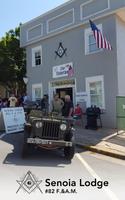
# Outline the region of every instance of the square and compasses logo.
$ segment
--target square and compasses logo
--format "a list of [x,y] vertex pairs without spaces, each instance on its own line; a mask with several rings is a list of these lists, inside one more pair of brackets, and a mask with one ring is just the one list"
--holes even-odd
[[20,192],[18,191],[22,189],[26,192],[30,194],[32,192],[37,189],[42,193],[43,193],[40,187],[40,185],[42,181],[43,180],[38,181],[38,180],[29,170],[26,175],[19,181],[18,179],[17,182],[19,185],[19,187],[16,193]]

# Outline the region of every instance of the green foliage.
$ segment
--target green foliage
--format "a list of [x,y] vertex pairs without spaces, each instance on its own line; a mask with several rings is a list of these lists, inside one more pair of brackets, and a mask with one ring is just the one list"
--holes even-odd
[[5,34],[5,35],[0,41],[0,84],[1,84],[6,87],[9,91],[13,91],[18,89],[19,93],[20,91],[21,93],[25,86],[23,80],[24,75],[25,77],[26,69],[26,59],[25,50],[22,48],[20,48],[20,27],[16,28],[14,29],[16,30],[11,30]]

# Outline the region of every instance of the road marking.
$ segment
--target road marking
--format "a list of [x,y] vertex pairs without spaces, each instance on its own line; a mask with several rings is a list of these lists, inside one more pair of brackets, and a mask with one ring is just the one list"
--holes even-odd
[[21,132],[15,132],[17,133],[13,132],[15,133],[2,133],[0,136],[0,138],[1,140],[4,136],[8,135],[12,135],[10,134],[14,135],[12,134],[18,134],[16,133],[21,134],[23,133]]
[[[90,174],[99,181],[103,181],[101,179],[96,173],[89,165],[84,159],[84,157],[83,159],[79,153],[74,154],[76,155],[76,156],[81,162]],[[103,190],[107,193],[108,197],[112,200],[119,200],[115,194],[108,188],[103,188]]]
[[7,134],[5,133],[4,133],[0,135],[0,139],[1,139]]
[[105,155],[93,153],[89,152],[91,157],[93,157],[100,160],[105,161],[112,163],[114,163],[118,165],[125,166],[125,161],[123,160],[112,157],[107,156],[107,154],[105,157]]

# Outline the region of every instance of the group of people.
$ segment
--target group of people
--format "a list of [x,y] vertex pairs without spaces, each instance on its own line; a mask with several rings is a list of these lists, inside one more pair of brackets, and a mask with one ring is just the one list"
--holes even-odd
[[73,104],[69,95],[67,95],[65,96],[64,100],[58,97],[60,96],[57,94],[55,94],[54,99],[52,102],[52,111],[55,112],[56,112],[60,115],[64,116],[65,117],[72,117],[73,113]]
[[[76,117],[81,117],[81,116],[83,113],[81,108],[78,103],[75,107],[74,109],[73,102],[72,102],[70,97],[71,96],[67,95],[66,94],[64,98],[59,98],[59,94],[55,94],[54,97],[54,99],[52,101],[52,112],[56,113],[60,116],[69,117],[73,117],[78,118]],[[48,110],[48,105],[49,107],[48,100],[48,96],[46,95],[44,95],[43,99],[41,101],[41,108],[44,112],[44,110]]]
[[[77,119],[78,118],[83,114],[81,107],[77,104],[74,109],[73,103],[69,95],[65,95],[65,97],[63,98],[59,98],[59,94],[55,94],[53,99],[51,103],[52,103],[51,108],[52,108],[51,111],[56,113],[60,116],[69,117],[73,117]],[[17,97],[13,94],[11,94],[9,98],[5,98],[5,99],[0,98],[0,111],[3,108],[9,107],[13,107],[24,106],[27,104],[28,104],[29,98],[27,94],[21,95]],[[44,112],[48,113],[49,109],[48,95],[44,95],[40,103],[41,110]]]
[[3,108],[10,107],[14,107],[23,106],[25,103],[27,99],[27,95],[26,94],[22,95],[16,96],[12,93],[9,98],[1,98],[0,96],[0,110]]

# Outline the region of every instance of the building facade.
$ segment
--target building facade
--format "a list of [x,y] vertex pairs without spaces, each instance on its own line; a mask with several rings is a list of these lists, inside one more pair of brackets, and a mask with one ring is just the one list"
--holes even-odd
[[[41,98],[45,94],[49,95],[50,106],[54,93],[58,93],[62,98],[69,93],[75,105],[79,101],[84,110],[87,106],[96,105],[100,107],[104,112],[102,116],[103,126],[112,128],[116,127],[116,96],[120,95],[125,96],[125,77],[124,79],[125,69],[124,55],[125,49],[125,0],[102,0],[104,1],[96,0],[72,0],[30,21],[21,26],[21,33],[20,46],[26,48],[27,62],[27,74],[28,80],[27,89],[28,93],[32,98],[34,100]],[[98,49],[89,24],[89,18],[93,21],[106,37],[113,47],[112,52],[104,49]]]

